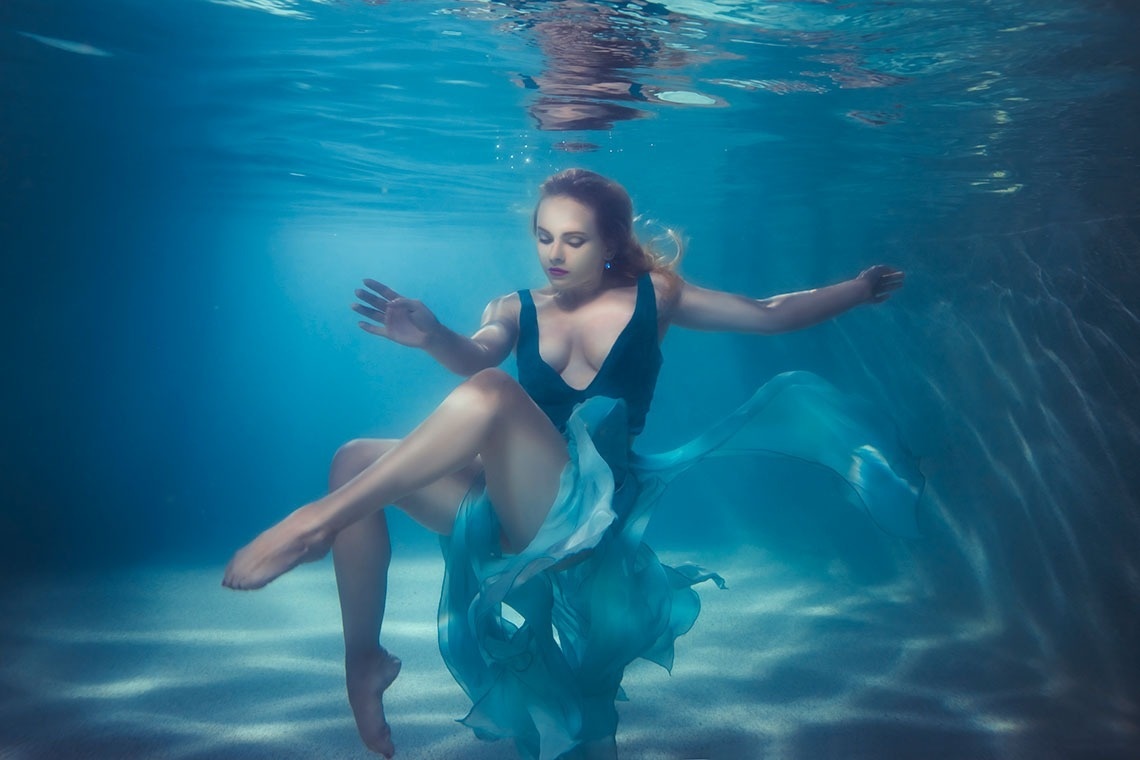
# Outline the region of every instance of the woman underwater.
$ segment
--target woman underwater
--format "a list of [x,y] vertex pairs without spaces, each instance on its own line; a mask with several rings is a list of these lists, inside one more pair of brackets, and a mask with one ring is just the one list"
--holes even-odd
[[[787,373],[766,384],[741,410],[677,451],[645,456],[629,448],[644,424],[661,362],[659,342],[670,325],[700,330],[776,333],[808,327],[862,304],[881,302],[903,284],[904,273],[880,264],[841,284],[759,300],[691,285],[674,272],[673,265],[642,247],[633,231],[632,202],[622,186],[593,172],[570,168],[544,181],[533,221],[538,258],[550,284],[543,289],[506,294],[487,305],[480,328],[468,339],[444,327],[426,306],[372,280],[358,292],[362,329],[406,346],[420,348],[466,379],[403,440],[354,440],[338,450],[331,465],[329,494],[294,511],[238,552],[226,568],[223,585],[235,589],[258,589],[300,564],[332,552],[343,618],[348,695],[362,739],[374,751],[391,758],[394,748],[381,696],[399,673],[400,662],[380,646],[390,548],[383,507],[393,504],[444,538],[446,569],[439,619],[440,652],[475,706],[463,721],[484,739],[512,738],[524,758],[616,757],[616,708],[624,667],[640,656],[671,667],[674,639],[693,625],[699,606],[692,584],[717,576],[694,567],[664,566],[640,539],[665,482],[700,458],[726,451],[786,454],[825,465],[849,482],[871,512],[912,508],[917,489],[897,474],[872,414],[848,408],[846,397],[808,373]],[[803,415],[839,421],[823,433],[796,431],[793,421]],[[513,351],[517,352],[518,381],[496,368]],[[526,620],[518,628],[500,615],[506,603]],[[855,475],[870,468],[883,471],[871,479]]]

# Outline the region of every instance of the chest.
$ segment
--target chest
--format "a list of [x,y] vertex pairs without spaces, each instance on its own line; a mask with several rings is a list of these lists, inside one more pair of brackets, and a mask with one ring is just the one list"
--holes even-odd
[[589,303],[571,311],[563,310],[549,298],[536,302],[539,355],[571,387],[582,389],[589,385],[596,376],[617,342],[634,317],[637,296],[633,288],[609,292]]

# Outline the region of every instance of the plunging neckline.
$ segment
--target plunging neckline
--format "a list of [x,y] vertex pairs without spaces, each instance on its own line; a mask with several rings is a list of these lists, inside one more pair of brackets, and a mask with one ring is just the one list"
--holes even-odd
[[531,298],[534,310],[535,350],[539,363],[549,371],[566,388],[576,393],[584,393],[588,391],[595,385],[606,369],[609,362],[626,338],[636,318],[641,298],[641,285],[640,281],[634,286],[635,292],[635,298],[634,307],[625,325],[614,341],[601,364],[588,384],[582,388],[578,388],[568,383],[565,379],[541,354],[541,336],[537,306],[534,302],[532,293]]

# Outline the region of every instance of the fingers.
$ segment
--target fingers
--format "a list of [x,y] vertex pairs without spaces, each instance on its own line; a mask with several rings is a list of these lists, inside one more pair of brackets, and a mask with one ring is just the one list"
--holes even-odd
[[408,301],[391,288],[373,279],[366,278],[362,281],[369,290],[359,288],[354,291],[354,295],[368,306],[353,304],[351,308],[367,318],[382,323],[386,321],[390,309],[394,307],[398,308]]
[[355,303],[349,307],[354,311],[368,319],[378,322],[383,323],[385,320],[387,310],[384,308],[372,308],[363,304]]
[[380,282],[366,277],[363,281],[366,286],[377,293],[386,300],[394,300],[402,297],[397,292]]
[[902,287],[905,281],[905,273],[891,266],[880,264],[872,266],[860,273],[859,278],[867,282],[870,288],[870,294],[868,300],[872,303],[881,303],[889,298],[891,292]]
[[379,325],[361,321],[357,325],[363,330],[371,334],[386,338],[388,337],[386,327],[381,324]]
[[905,273],[896,270],[888,274],[881,276],[876,284],[876,291],[893,290],[903,286],[905,279]]
[[395,317],[398,321],[401,312],[407,312],[411,304],[395,291],[375,280],[365,278],[364,283],[370,290],[356,289],[353,293],[364,303],[354,303],[349,306],[352,310],[369,321],[358,321],[358,328],[373,335],[391,339],[388,329],[388,322]]
[[375,309],[358,303],[354,303],[349,307],[355,312],[369,320],[373,320],[371,322],[359,321],[358,326],[362,329],[372,334],[387,337],[386,323],[387,309]]
[[354,291],[355,296],[362,302],[349,305],[352,310],[369,321],[358,322],[358,326],[365,331],[407,345],[414,345],[408,340],[414,340],[414,334],[425,333],[425,327],[416,323],[434,320],[434,316],[418,301],[406,298],[377,280],[365,278],[363,282],[367,290],[359,288]]
[[396,291],[374,279],[366,278],[362,281],[369,290],[358,288],[354,290],[354,295],[364,303],[351,304],[351,308],[362,316],[379,323],[385,323],[388,311],[394,301],[402,298]]
[[390,299],[363,289],[358,289],[354,290],[354,294],[357,298],[373,307],[374,309],[383,313],[392,299]]

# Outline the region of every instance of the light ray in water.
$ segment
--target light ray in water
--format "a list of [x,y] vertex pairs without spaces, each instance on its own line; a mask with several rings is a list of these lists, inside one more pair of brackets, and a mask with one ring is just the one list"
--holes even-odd
[[64,51],[77,54],[98,57],[113,57],[112,53],[102,49],[86,43],[77,42],[39,35],[28,32],[18,32],[23,36],[36,41],[44,45]]
[[[294,0],[209,0],[215,4],[231,6],[262,11],[273,15],[301,19],[310,19],[311,15],[297,8],[305,3]],[[312,4],[327,4],[326,0],[306,0]]]

